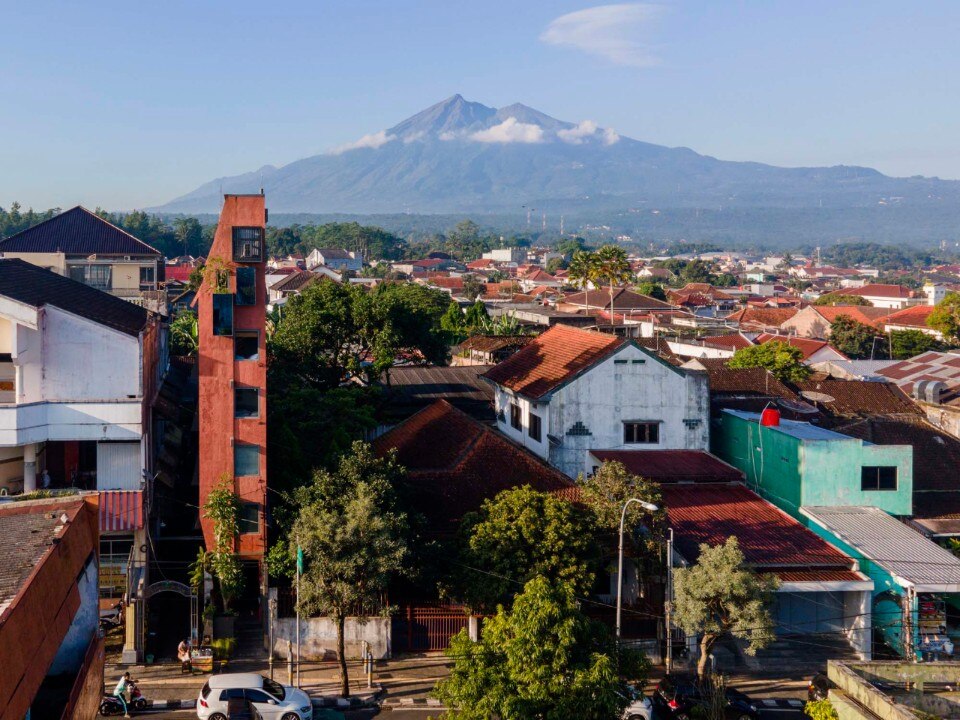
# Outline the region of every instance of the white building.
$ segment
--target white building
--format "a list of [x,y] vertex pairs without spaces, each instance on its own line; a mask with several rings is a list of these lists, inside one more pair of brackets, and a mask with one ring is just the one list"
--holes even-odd
[[306,256],[306,268],[312,270],[320,266],[324,266],[338,272],[346,270],[360,272],[363,267],[363,257],[358,253],[337,248],[315,248]]
[[572,477],[591,470],[590,450],[635,449],[705,450],[708,446],[709,397],[706,375],[676,368],[631,340],[558,324],[482,376],[494,385],[498,428],[507,436]]
[[525,248],[511,247],[491,250],[482,254],[482,258],[491,260],[496,262],[509,263],[515,263],[519,264],[525,262],[527,258],[527,251]]
[[[14,495],[47,488],[100,491],[101,581],[117,585],[117,599],[126,591],[131,602],[127,622],[135,623],[136,590],[140,582],[126,575],[129,567],[145,572],[144,498],[153,472],[151,409],[166,363],[165,342],[158,316],[134,304],[19,259],[0,260],[0,495]],[[129,633],[124,661],[137,660],[134,633]]]

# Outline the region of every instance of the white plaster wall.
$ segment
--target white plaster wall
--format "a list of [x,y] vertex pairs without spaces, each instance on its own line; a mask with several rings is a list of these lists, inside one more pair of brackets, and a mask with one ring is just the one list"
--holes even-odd
[[42,358],[42,335],[40,330],[36,330],[17,324],[13,352],[13,362],[19,369],[17,376],[16,398],[18,403],[27,403],[40,401],[42,397],[42,381],[43,377]]
[[[533,402],[521,396],[516,396],[498,388],[495,397],[495,408],[498,414],[498,428],[506,436],[529,450],[538,456],[546,460],[549,455],[549,445],[548,436],[551,432],[548,404],[543,402]],[[541,420],[541,440],[538,442],[529,436],[529,419],[530,413],[539,416]],[[521,407],[522,425],[519,430],[513,428],[510,423],[510,406],[513,402]],[[499,417],[502,410],[504,420],[500,422]]]
[[13,346],[13,335],[15,328],[14,324],[8,319],[0,317],[0,353],[5,354],[11,354]]
[[[345,653],[348,659],[359,659],[364,649],[364,642],[370,643],[370,651],[375,659],[386,659],[390,657],[391,649],[391,619],[381,617],[359,618],[349,617],[345,619],[344,635]],[[308,660],[332,660],[337,657],[336,624],[328,617],[301,618],[300,628],[301,658]],[[296,653],[296,618],[277,618],[275,621],[273,643],[275,656],[287,660],[288,642],[293,645],[294,657]]]
[[141,376],[139,339],[49,306],[42,317],[43,339],[43,378],[41,399],[51,401],[71,401],[124,400],[141,395]]
[[723,359],[732,358],[734,354],[733,350],[722,348],[710,347],[695,343],[690,342],[668,341],[667,344],[671,352],[679,356],[684,357],[715,359]]

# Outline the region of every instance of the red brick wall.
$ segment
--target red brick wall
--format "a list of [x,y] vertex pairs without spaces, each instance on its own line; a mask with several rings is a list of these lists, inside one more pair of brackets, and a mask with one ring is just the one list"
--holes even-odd
[[91,642],[84,659],[83,666],[78,674],[67,705],[62,716],[62,720],[88,720],[97,716],[103,692],[105,652],[104,638],[97,635]]
[[0,720],[14,719],[19,720],[26,714],[54,658],[80,604],[76,580],[92,551],[97,553],[99,541],[98,514],[96,494],[79,499],[54,503],[31,502],[3,507],[3,514],[26,514],[32,512],[65,512],[70,520],[58,544],[51,546],[38,563],[14,600],[0,615],[0,709]]
[[[265,263],[252,265],[256,270],[256,305],[234,307],[234,330],[258,330],[260,339],[259,359],[255,361],[234,361],[234,337],[214,336],[211,289],[205,284],[198,295],[199,346],[198,355],[199,387],[199,478],[201,507],[210,492],[226,476],[242,500],[266,507],[266,310]],[[225,198],[213,244],[208,257],[232,261],[232,227],[237,226],[265,226],[265,201],[263,196],[229,196]],[[233,446],[238,443],[260,446],[260,472],[258,477],[233,477]],[[234,386],[260,388],[260,417],[240,419],[234,417]],[[248,558],[262,559],[266,543],[265,521],[261,512],[259,534],[241,534],[237,551]],[[212,522],[201,518],[205,542],[209,549],[214,545]],[[230,289],[235,290],[235,273],[231,267]]]

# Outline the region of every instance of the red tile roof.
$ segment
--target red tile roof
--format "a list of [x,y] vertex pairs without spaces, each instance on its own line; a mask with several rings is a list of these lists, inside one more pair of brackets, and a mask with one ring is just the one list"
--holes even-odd
[[556,282],[557,278],[540,268],[534,268],[529,272],[528,272],[524,279],[536,282]]
[[[638,310],[675,309],[670,304],[625,288],[614,288],[614,310]],[[568,294],[561,301],[565,303],[590,308],[601,309],[608,308],[610,304],[610,294],[608,289],[595,289],[593,290],[576,292]]]
[[186,265],[167,265],[164,269],[164,275],[167,282],[176,280],[185,282],[188,281],[191,274],[195,269],[194,267]]
[[758,327],[762,328],[771,327],[778,327],[791,318],[798,312],[797,308],[776,308],[748,306],[727,316],[723,319],[738,323],[742,326]]
[[705,451],[683,450],[590,450],[593,456],[603,462],[613,461],[622,463],[630,473],[658,482],[717,482],[738,481],[743,479],[743,472]]
[[694,561],[699,554],[699,544],[717,545],[726,541],[729,536],[736,536],[747,563],[758,568],[851,570],[851,559],[782,511],[741,484],[723,484],[666,484],[660,487],[670,523],[674,530],[678,550],[688,561]]
[[930,314],[935,310],[935,306],[929,305],[916,305],[896,312],[884,318],[883,323],[886,325],[894,325],[921,328],[925,329],[929,327],[926,321]]
[[892,313],[890,309],[865,306],[814,306],[815,311],[823,317],[829,324],[841,316],[846,316],[858,322],[879,328],[881,324],[880,320],[884,319]]
[[803,400],[834,417],[865,417],[881,415],[892,415],[923,416],[923,412],[895,383],[837,379],[816,374],[806,380],[793,383]]
[[414,506],[425,515],[434,531],[444,535],[454,532],[464,514],[479,509],[483,502],[503,490],[526,485],[575,502],[579,497],[578,487],[570,479],[526,450],[513,443],[494,429],[472,419],[443,400],[438,400],[375,440],[373,444],[375,451],[381,455],[396,450],[398,462],[407,469],[407,484]]
[[896,298],[906,299],[916,297],[916,293],[908,288],[900,285],[886,284],[868,284],[858,288],[843,288],[827,295],[849,295],[863,297],[873,297]]
[[489,380],[531,398],[540,398],[613,353],[625,345],[626,341],[614,335],[588,331],[564,325],[555,325],[508,359],[498,365],[485,375]]
[[861,573],[851,570],[819,570],[815,571],[780,571],[775,573],[782,582],[858,582],[866,579]]
[[701,338],[703,343],[712,347],[723,348],[727,348],[735,351],[736,350],[752,346],[754,344],[750,340],[739,333],[716,336],[709,336]]

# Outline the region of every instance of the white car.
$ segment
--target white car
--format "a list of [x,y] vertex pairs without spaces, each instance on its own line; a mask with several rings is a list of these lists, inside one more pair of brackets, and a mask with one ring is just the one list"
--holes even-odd
[[284,686],[259,674],[251,673],[234,673],[210,676],[201,690],[197,703],[197,716],[202,720],[227,720],[230,716],[231,700],[233,706],[249,702],[264,720],[311,720],[313,713],[312,703],[308,695],[301,690],[290,686]]
[[652,720],[653,712],[653,706],[651,700],[643,695],[643,693],[631,687],[632,700],[622,715],[623,720]]

